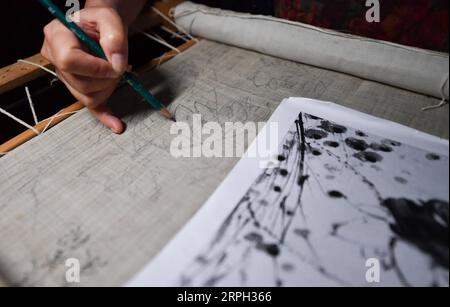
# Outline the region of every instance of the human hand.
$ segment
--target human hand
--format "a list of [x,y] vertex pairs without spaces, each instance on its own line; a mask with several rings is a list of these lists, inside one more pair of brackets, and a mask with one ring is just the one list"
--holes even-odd
[[106,102],[117,86],[121,76],[128,67],[128,50],[127,27],[115,9],[108,7],[89,7],[79,11],[80,20],[78,24],[87,34],[100,43],[107,56],[108,61],[102,59],[90,54],[88,50],[77,38],[73,33],[57,20],[52,21],[44,28],[45,40],[41,52],[44,57],[54,64],[59,77],[73,95],[89,109],[92,115],[115,133],[119,134],[124,131],[124,126],[121,120],[112,114],[111,110],[107,107]]

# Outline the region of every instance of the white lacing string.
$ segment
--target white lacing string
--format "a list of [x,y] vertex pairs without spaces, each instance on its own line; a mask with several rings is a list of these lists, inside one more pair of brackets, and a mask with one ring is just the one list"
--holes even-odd
[[61,114],[60,115],[61,111],[56,114],[52,116],[48,122],[45,127],[42,131],[42,133],[45,133],[50,127],[53,122],[56,118],[63,117],[68,115],[72,115],[78,113],[78,111],[69,112]]
[[446,98],[443,98],[439,104],[426,107],[422,108],[422,111],[427,111],[440,108],[446,105],[447,103],[448,105],[448,100],[447,102]]
[[176,32],[175,32],[164,26],[161,26],[161,29],[166,32],[177,38],[178,38],[186,42],[190,41],[189,40],[183,36]]
[[25,90],[29,104],[32,114],[35,124],[36,126],[39,123],[34,106],[30,93],[29,88],[27,87],[25,87]]
[[176,51],[177,53],[181,53],[181,51],[177,48],[171,45],[164,40],[160,37],[156,35],[152,35],[146,32],[142,31],[140,33],[153,40],[156,42],[160,43],[160,44],[165,46],[170,49]]
[[[38,136],[48,130],[51,125],[56,118],[74,114],[78,112],[78,111],[71,112],[60,114],[61,111],[51,117],[46,126],[41,132],[37,129],[0,107],[0,113],[1,113],[32,131]],[[29,89],[28,87],[25,87],[25,90],[29,104],[33,117],[35,124],[39,124],[39,123]],[[49,73],[59,79],[55,72],[41,65],[27,60],[19,59],[18,62],[22,62],[39,68]],[[7,155],[9,153],[0,152],[0,157]]]
[[152,32],[152,35],[158,39],[167,43],[167,41],[165,41],[165,39],[161,37],[161,36],[154,32]]
[[5,110],[1,108],[0,109],[0,113],[2,113],[20,124],[33,131],[36,135],[40,135],[40,132],[35,128],[28,124],[22,120],[13,115]]
[[[12,114],[1,108],[0,109],[0,113],[1,113],[12,119],[20,124],[33,131],[36,135],[40,135],[40,134],[39,130],[38,130],[22,120]],[[17,61],[20,62],[37,67],[51,74],[56,77],[58,77],[56,73],[40,64],[34,63],[30,61],[21,59]],[[34,107],[28,87],[25,87],[25,89],[29,104],[33,117],[35,124],[38,124],[38,122],[36,114]]]
[[448,100],[445,97],[445,88],[449,81],[449,77],[448,75],[443,84],[441,88],[441,93],[442,99],[440,103],[439,104],[426,107],[422,108],[422,111],[427,111],[440,108],[447,104],[448,104]]
[[19,59],[18,62],[20,62],[28,64],[39,68],[51,74],[57,78],[58,78],[58,75],[53,71],[47,68],[42,65],[35,63],[32,62],[27,60]]
[[53,85],[55,81],[58,81],[59,79],[57,73],[49,69],[44,66],[27,60],[19,59],[18,62],[20,62],[28,64],[39,68],[49,73],[55,77],[55,78],[50,81],[50,85]]
[[178,25],[156,8],[152,6],[152,10],[165,20],[175,27],[181,32],[191,39],[197,42],[199,42],[198,39],[197,39],[191,35],[185,30],[180,26]]
[[[38,136],[43,133],[44,133],[49,129],[56,118],[62,117],[75,114],[79,112],[80,111],[74,111],[61,114],[59,114],[63,111],[61,111],[51,117],[48,121],[45,127],[41,132],[37,129],[28,124],[15,116],[5,110],[1,108],[0,109],[0,113],[2,113],[20,124],[31,130]],[[0,158],[8,153],[4,153],[0,152]]]

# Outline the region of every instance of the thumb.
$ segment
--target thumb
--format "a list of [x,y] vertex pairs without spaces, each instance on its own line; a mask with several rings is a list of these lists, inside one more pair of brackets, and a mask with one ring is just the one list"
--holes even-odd
[[118,13],[114,9],[108,8],[93,8],[86,11],[82,16],[89,21],[95,20],[99,34],[99,42],[105,53],[109,62],[111,63],[113,69],[120,74],[124,73],[128,67],[128,32],[126,27]]
[[104,104],[98,106],[97,107],[91,108],[89,110],[93,116],[97,118],[102,124],[111,129],[114,133],[119,134],[123,133],[124,131],[124,125],[122,121],[114,115],[113,114],[109,107]]

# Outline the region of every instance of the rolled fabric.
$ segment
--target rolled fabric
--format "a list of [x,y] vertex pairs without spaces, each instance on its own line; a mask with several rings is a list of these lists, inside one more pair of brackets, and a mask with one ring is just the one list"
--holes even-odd
[[348,74],[439,98],[449,99],[449,53],[442,53],[351,35],[296,22],[271,17],[238,13],[212,8],[187,1],[180,4],[174,10],[175,21],[179,26],[193,35],[235,46],[282,58]]

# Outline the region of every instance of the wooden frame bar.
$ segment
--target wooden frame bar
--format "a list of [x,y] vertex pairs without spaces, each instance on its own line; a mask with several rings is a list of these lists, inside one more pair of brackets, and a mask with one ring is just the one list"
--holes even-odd
[[[0,152],[6,153],[14,149],[37,136],[33,130],[29,129],[5,143],[0,146]],[[69,115],[62,116],[52,119],[52,117],[42,121],[33,127],[41,133],[49,123],[51,121],[49,128],[53,127],[66,119],[73,114],[67,114]],[[166,53],[160,58],[153,59],[150,63],[142,68],[141,71],[150,69],[155,67],[162,63],[164,63],[179,54],[175,51],[171,51]],[[62,114],[78,111],[84,108],[84,104],[77,102],[70,106],[58,112]],[[185,51],[196,43],[195,41],[191,40],[177,48],[181,51]]]
[[[25,85],[25,84],[47,74],[46,72],[39,68],[35,66],[26,63],[18,62],[17,63],[10,65],[0,69],[0,94],[3,94],[18,87]],[[52,70],[52,66],[41,54],[37,54],[33,56],[26,59],[25,60],[41,65]]]

